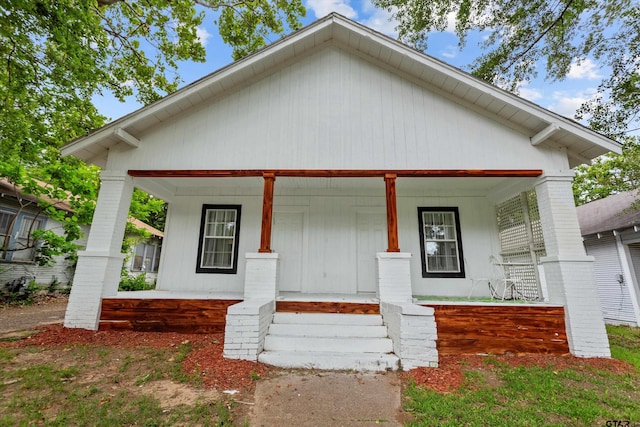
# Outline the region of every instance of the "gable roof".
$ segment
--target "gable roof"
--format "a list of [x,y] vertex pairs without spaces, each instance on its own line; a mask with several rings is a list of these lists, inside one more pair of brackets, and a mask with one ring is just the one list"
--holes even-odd
[[572,166],[583,163],[610,151],[621,153],[620,144],[572,120],[550,111],[479,79],[465,72],[340,15],[333,13],[252,54],[200,79],[161,99],[65,145],[61,151],[64,156],[73,155],[100,166],[105,166],[108,149],[117,144],[125,144],[136,148],[144,132],[171,117],[182,113],[200,104],[229,93],[316,49],[329,45],[336,45],[413,80],[425,87],[520,131],[530,136],[533,145],[543,144],[566,148]]
[[628,191],[612,195],[577,207],[578,218],[582,235],[585,236],[607,231],[626,229],[640,224],[640,209],[631,209],[632,204],[639,198],[637,191]]

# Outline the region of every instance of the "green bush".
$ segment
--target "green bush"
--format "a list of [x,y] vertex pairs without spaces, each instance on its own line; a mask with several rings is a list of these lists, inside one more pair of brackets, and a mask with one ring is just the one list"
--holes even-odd
[[146,273],[142,273],[134,276],[126,276],[122,277],[119,286],[119,291],[131,291],[150,290],[155,289],[155,283],[148,283],[146,277]]

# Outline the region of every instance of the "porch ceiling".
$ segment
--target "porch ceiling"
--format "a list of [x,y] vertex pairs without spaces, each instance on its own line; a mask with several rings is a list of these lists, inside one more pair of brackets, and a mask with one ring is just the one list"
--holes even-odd
[[[133,180],[135,186],[170,202],[174,196],[183,195],[213,195],[232,192],[236,190],[241,194],[263,195],[263,177],[209,178],[183,178],[161,177],[144,178],[138,177]],[[527,183],[533,184],[535,178],[492,177],[474,178],[465,177],[445,178],[428,177],[430,178],[397,178],[396,185],[398,195],[436,196],[485,196],[508,187],[521,187]],[[344,195],[356,195],[360,194],[373,195],[378,194],[383,198],[385,194],[385,183],[383,178],[323,178],[277,177],[275,184],[275,195],[300,194],[326,194],[326,191],[332,191]]]

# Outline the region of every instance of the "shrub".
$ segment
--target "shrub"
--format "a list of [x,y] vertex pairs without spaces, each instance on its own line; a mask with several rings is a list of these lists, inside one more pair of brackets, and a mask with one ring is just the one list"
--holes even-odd
[[119,286],[119,291],[131,291],[150,290],[155,289],[155,284],[147,282],[146,273],[142,273],[134,276],[126,276],[122,277]]

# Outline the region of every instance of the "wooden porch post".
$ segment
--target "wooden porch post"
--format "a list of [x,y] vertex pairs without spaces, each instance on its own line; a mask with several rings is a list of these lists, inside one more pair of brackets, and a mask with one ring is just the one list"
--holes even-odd
[[275,177],[275,173],[264,173],[263,176],[264,181],[263,204],[262,218],[261,235],[260,247],[258,251],[260,253],[270,253],[271,251],[270,245],[271,241],[272,215],[273,201],[273,197]]
[[388,173],[384,176],[386,187],[386,197],[387,219],[387,225],[388,245],[387,252],[400,252],[398,238],[397,210],[396,197],[396,187],[395,183],[397,175],[395,174]]

